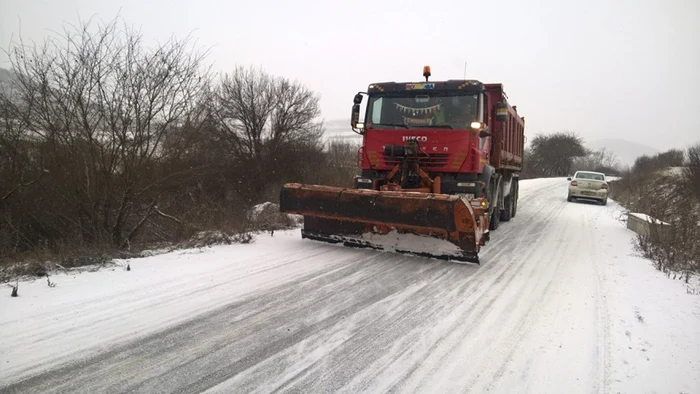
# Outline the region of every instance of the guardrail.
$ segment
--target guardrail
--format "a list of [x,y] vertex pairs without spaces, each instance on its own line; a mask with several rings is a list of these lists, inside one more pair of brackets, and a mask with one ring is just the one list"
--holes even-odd
[[659,234],[664,232],[670,228],[670,224],[654,218],[646,214],[640,213],[628,213],[627,228],[644,237],[649,237],[653,234]]

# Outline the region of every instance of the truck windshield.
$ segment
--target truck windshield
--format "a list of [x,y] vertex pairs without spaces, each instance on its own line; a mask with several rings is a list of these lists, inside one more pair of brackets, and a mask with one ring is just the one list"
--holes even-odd
[[478,110],[479,105],[478,94],[471,94],[467,95],[463,93],[433,92],[416,94],[407,92],[399,94],[394,93],[374,95],[370,98],[367,110],[367,127],[372,128],[374,124],[378,127],[389,125],[412,128],[431,127],[436,127],[458,129],[467,129],[472,121],[479,121]]

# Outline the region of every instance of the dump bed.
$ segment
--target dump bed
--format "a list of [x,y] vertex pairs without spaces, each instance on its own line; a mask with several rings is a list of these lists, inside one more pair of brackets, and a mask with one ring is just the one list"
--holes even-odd
[[516,106],[511,106],[508,102],[508,117],[506,121],[501,122],[496,120],[495,111],[496,103],[501,102],[507,103],[507,97],[504,92],[502,84],[485,84],[484,86],[487,99],[485,104],[489,107],[487,123],[492,133],[492,146],[490,158],[490,164],[497,169],[516,171],[522,171],[524,148],[524,117],[520,117],[517,113]]

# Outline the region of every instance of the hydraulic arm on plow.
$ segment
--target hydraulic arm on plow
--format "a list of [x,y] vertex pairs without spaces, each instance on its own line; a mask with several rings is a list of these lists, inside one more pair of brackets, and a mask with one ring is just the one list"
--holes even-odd
[[[424,69],[425,83],[387,83],[369,85],[369,100],[364,123],[358,122],[363,93],[355,96],[351,126],[364,137],[359,154],[362,173],[355,178],[355,188],[348,188],[290,183],[283,186],[280,196],[280,211],[304,215],[302,237],[353,246],[361,246],[478,263],[478,253],[489,237],[489,230],[495,230],[499,219],[509,220],[514,215],[517,204],[517,177],[522,161],[522,154],[498,155],[498,166],[494,166],[493,148],[504,148],[503,144],[493,143],[496,138],[503,140],[503,132],[508,132],[505,122],[516,112],[506,102],[501,90],[490,90],[478,81],[427,82],[431,70]],[[507,160],[500,166],[501,156],[506,156]],[[518,151],[518,143],[509,145]],[[521,126],[523,120],[516,116]]]

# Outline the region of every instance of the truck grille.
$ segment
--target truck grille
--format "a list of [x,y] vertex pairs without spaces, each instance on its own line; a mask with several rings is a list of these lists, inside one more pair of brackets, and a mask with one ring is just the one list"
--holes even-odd
[[[441,169],[447,165],[449,161],[449,154],[432,154],[426,157],[421,157],[419,161],[421,168],[426,169]],[[382,153],[380,153],[380,161],[384,166],[393,167],[399,162],[396,158],[386,156]]]

